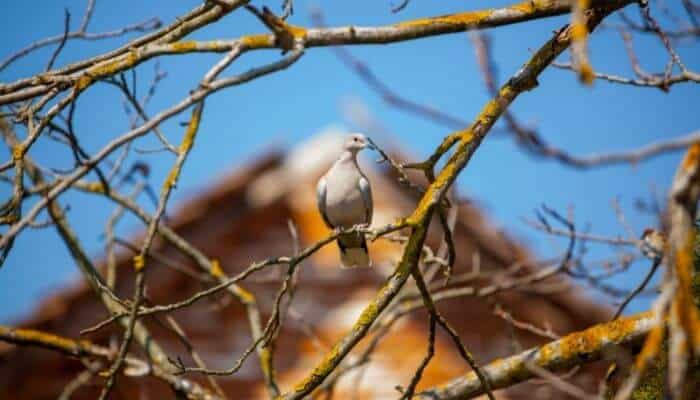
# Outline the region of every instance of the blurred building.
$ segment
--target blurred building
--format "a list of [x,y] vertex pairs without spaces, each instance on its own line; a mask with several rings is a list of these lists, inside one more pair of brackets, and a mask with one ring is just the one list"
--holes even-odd
[[[287,152],[272,152],[258,157],[182,205],[168,220],[175,230],[211,258],[218,260],[229,275],[241,270],[254,261],[293,253],[294,244],[288,222],[295,223],[302,246],[310,244],[329,234],[316,209],[315,184],[336,156],[343,136],[326,133]],[[369,245],[376,266],[370,269],[340,270],[336,246],[328,245],[301,266],[294,300],[277,343],[275,365],[280,386],[283,390],[310,372],[325,351],[348,330],[393,267],[392,263],[400,254],[400,246],[380,240]],[[437,305],[481,363],[514,353],[517,345],[526,348],[548,340],[525,330],[512,328],[492,311],[496,302],[520,320],[562,334],[587,327],[609,317],[609,311],[586,298],[581,290],[558,278],[528,289],[502,292],[490,298],[464,297],[442,301]],[[425,310],[418,310],[400,320],[381,342],[367,367],[350,372],[335,385],[335,399],[397,399],[396,385],[406,386],[427,349],[427,320]],[[488,279],[472,280],[460,285],[480,285],[507,280],[506,271],[522,275],[532,271],[527,250],[493,228],[473,204],[460,204],[454,234],[458,253],[454,276],[471,272],[477,266]],[[252,341],[244,308],[223,294],[172,313],[210,368],[228,368]],[[84,367],[79,361],[46,350],[0,344],[0,399],[54,399]],[[107,318],[106,310],[87,286],[81,283],[45,299],[32,316],[21,325],[78,339],[79,331]],[[361,162],[372,183],[375,201],[374,226],[380,226],[409,213],[417,201],[415,194],[397,182],[393,173],[367,159]],[[147,295],[152,304],[165,304],[186,298],[204,287],[189,276],[154,260],[149,263]],[[420,388],[439,384],[469,370],[446,336],[438,334],[435,357],[424,374]],[[235,375],[217,379],[232,400],[266,398],[257,359],[252,355]],[[131,379],[120,378],[112,399],[157,399],[173,397],[168,386],[151,378]],[[283,271],[276,266],[255,275],[241,284],[255,295],[266,319]],[[566,398],[548,385],[531,381],[497,393],[500,399]],[[146,325],[169,354],[193,365],[186,348],[162,323],[146,317]],[[130,299],[133,288],[131,253],[125,250],[119,256],[117,294]],[[575,374],[574,381],[593,392],[601,369],[587,367]],[[154,249],[171,262],[190,269],[190,261],[174,249],[157,241]],[[86,337],[103,345],[115,345],[122,332],[115,325]],[[92,399],[99,393],[103,380],[99,378],[78,390],[73,398]],[[436,222],[428,242],[436,249],[442,236]],[[201,376],[190,377],[207,385]]]

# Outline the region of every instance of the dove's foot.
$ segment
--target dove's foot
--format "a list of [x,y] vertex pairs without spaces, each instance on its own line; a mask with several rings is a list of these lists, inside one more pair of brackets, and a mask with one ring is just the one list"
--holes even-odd
[[352,230],[355,231],[360,232],[364,231],[368,229],[370,225],[366,223],[361,223],[363,224],[359,224],[353,225]]

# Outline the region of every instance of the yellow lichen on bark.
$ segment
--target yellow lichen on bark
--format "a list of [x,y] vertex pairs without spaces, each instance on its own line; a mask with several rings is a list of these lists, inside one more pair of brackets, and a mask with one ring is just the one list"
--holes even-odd
[[145,262],[145,258],[144,256],[139,254],[133,257],[133,267],[136,272],[138,272],[144,269],[146,264]]
[[215,259],[214,258],[211,262],[210,274],[214,277],[217,278],[221,278],[225,276],[225,275],[219,261]]
[[581,356],[597,350],[601,348],[602,343],[609,341],[616,342],[625,337],[635,330],[637,325],[635,320],[622,318],[605,325],[598,325],[578,333],[573,333],[563,338],[560,342],[558,351],[560,356],[568,359],[577,355]]
[[251,49],[270,48],[274,46],[274,36],[267,34],[256,34],[254,35],[248,35],[241,37],[240,41],[243,46],[247,49]]
[[178,53],[181,53],[190,52],[196,49],[197,47],[197,42],[190,40],[186,41],[180,41],[170,44],[170,48],[174,51]]
[[[331,370],[336,360],[340,354],[340,349],[341,343],[337,343],[326,355],[323,360],[319,363],[311,374],[303,380],[294,386],[294,392],[304,392],[308,390],[308,386],[312,384],[316,376],[319,376],[319,374],[325,374],[325,371]],[[283,398],[282,395],[275,400],[279,400]]]
[[440,16],[411,20],[395,24],[394,26],[398,28],[414,28],[429,27],[438,24],[450,25],[462,28],[477,24],[493,14],[493,10],[491,9],[477,11],[466,12]]
[[91,345],[90,342],[85,341],[68,339],[63,337],[43,332],[30,329],[12,328],[0,325],[0,337],[8,341],[19,344],[33,344],[67,352],[73,355],[78,356],[85,353],[85,348]]
[[553,2],[550,0],[534,0],[530,1],[527,1],[511,6],[512,9],[519,11],[526,14],[529,14],[539,10],[544,9],[552,5]]
[[194,140],[200,124],[201,112],[193,112],[192,117],[188,125],[187,129],[185,133],[182,141],[179,147],[179,152],[188,152],[191,148],[193,144]]
[[573,0],[572,21],[571,29],[573,65],[578,73],[580,81],[587,85],[592,84],[595,77],[593,69],[588,60],[587,49],[587,42],[589,31],[586,22],[585,13],[590,5],[590,0]]
[[695,240],[695,231],[692,229],[687,238],[684,246],[676,250],[675,258],[676,264],[676,271],[679,283],[679,288],[676,295],[673,306],[678,308],[679,316],[683,327],[688,334],[696,353],[700,350],[700,319],[698,315],[698,310],[695,304],[692,291],[693,283],[692,271],[693,265],[693,247]]
[[12,151],[12,155],[13,161],[16,161],[22,159],[25,153],[25,149],[23,145],[22,144],[18,144],[15,146],[13,146]]
[[685,171],[689,171],[697,167],[700,162],[700,143],[695,143],[690,147],[686,153],[682,162],[682,167]]
[[246,304],[250,304],[254,302],[255,302],[255,297],[252,293],[245,289],[237,285],[233,285],[232,290],[240,300],[242,303]]
[[176,166],[170,170],[168,174],[168,175],[163,183],[163,187],[162,189],[163,191],[167,191],[169,190],[176,185],[177,180],[179,173],[179,168]]
[[261,369],[264,375],[270,377],[274,378],[275,373],[274,372],[273,365],[272,352],[270,348],[266,346],[267,347],[262,347],[259,351],[259,357],[260,361]]
[[76,88],[79,92],[85,89],[93,82],[93,78],[86,73],[79,77],[77,81],[76,82]]
[[305,38],[307,34],[307,29],[299,26],[294,25],[286,24],[287,31],[290,32],[295,39],[305,39]]
[[[573,40],[576,41],[585,40],[588,35],[588,30],[584,23],[578,21],[572,25],[571,30],[571,35]],[[587,7],[587,0],[578,0],[579,6],[584,8]]]
[[104,193],[104,185],[100,182],[91,182],[86,185],[85,186],[85,190],[87,190],[94,193]]

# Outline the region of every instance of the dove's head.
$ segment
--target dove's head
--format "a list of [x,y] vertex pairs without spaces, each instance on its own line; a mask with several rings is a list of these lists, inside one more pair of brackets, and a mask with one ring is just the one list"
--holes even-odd
[[343,146],[344,150],[349,151],[355,154],[362,150],[366,148],[375,148],[370,141],[365,135],[359,133],[355,133],[348,136]]

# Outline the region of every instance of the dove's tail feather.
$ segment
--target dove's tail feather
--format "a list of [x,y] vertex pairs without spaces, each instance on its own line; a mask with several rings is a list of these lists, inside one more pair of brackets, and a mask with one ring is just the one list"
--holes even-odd
[[370,267],[372,263],[368,253],[366,249],[362,248],[346,248],[345,251],[341,251],[341,268]]
[[372,262],[369,256],[366,241],[363,234],[361,235],[358,243],[357,238],[352,238],[356,240],[344,240],[340,237],[337,241],[340,251],[341,268],[367,267],[372,267]]

